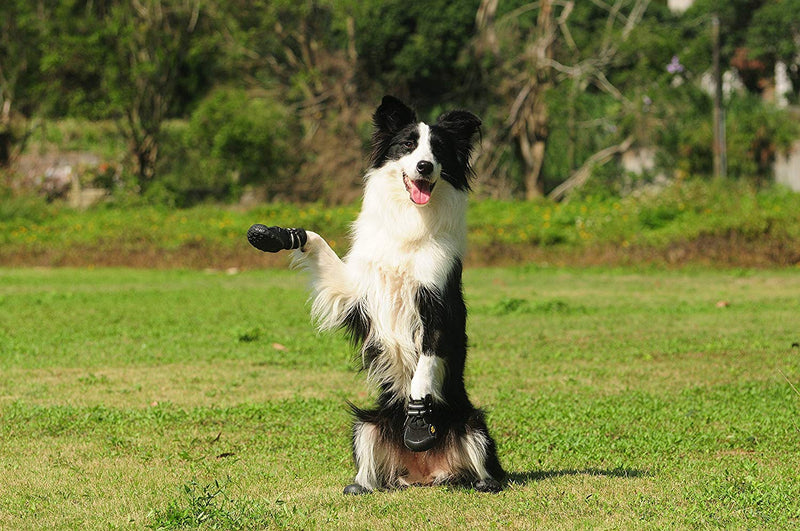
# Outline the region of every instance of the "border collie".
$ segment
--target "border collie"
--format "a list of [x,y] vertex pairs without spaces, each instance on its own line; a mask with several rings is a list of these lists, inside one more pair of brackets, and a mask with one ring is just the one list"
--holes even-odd
[[464,386],[464,370],[467,350],[466,309],[462,294],[462,260],[465,252],[467,195],[473,173],[469,160],[481,121],[473,114],[462,109],[443,113],[432,126],[418,121],[415,112],[395,97],[385,96],[374,114],[373,149],[366,178],[362,209],[354,225],[351,250],[341,260],[320,235],[310,231],[255,225],[248,231],[248,240],[258,249],[271,252],[294,248],[294,262],[310,271],[312,278],[312,314],[321,330],[344,328],[360,348],[361,361],[369,382],[379,391],[376,409],[361,409],[350,404],[354,415],[352,450],[357,471],[354,482],[344,489],[344,494],[360,494],[380,489],[449,483],[470,484],[478,491],[499,491],[505,475],[497,456],[495,443],[489,434],[482,411],[472,406]]

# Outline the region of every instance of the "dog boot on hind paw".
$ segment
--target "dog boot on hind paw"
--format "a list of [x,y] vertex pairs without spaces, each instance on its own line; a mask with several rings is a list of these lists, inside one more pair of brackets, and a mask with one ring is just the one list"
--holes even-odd
[[417,400],[411,399],[409,401],[406,420],[404,426],[404,443],[407,448],[415,452],[422,452],[430,449],[435,445],[438,435],[437,429],[432,420],[432,412],[433,404],[431,395],[427,395],[424,399]]

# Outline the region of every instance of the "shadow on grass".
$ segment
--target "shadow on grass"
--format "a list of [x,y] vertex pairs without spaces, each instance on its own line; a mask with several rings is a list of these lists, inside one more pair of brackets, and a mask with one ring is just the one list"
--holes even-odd
[[507,481],[510,484],[524,485],[533,482],[565,476],[576,476],[581,475],[626,478],[653,477],[653,473],[649,471],[621,467],[612,469],[600,469],[594,468],[578,469],[546,470],[522,472],[508,472]]

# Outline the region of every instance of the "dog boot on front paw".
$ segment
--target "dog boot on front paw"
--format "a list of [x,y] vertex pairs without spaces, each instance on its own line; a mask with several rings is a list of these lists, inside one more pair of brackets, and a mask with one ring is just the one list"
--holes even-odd
[[406,420],[404,426],[404,443],[407,448],[415,452],[421,452],[431,449],[434,445],[438,436],[437,429],[432,420],[432,410],[433,404],[431,396],[427,395],[424,399],[417,400],[411,399],[409,401]]
[[289,250],[301,248],[307,243],[307,234],[305,230],[301,228],[285,228],[276,226],[268,227],[261,224],[253,224],[247,232],[247,238],[252,246],[264,252],[276,253],[282,250]]

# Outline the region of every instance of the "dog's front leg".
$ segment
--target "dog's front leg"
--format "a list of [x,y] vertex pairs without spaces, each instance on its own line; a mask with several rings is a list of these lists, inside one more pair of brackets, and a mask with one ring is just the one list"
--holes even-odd
[[312,314],[321,329],[333,329],[341,326],[358,299],[357,282],[355,282],[346,265],[321,236],[314,232],[299,228],[268,227],[260,224],[255,224],[247,232],[248,241],[259,250],[273,253],[285,250],[294,250],[294,263],[310,271],[312,278],[313,301]]
[[445,360],[429,351],[424,351],[420,356],[410,386],[410,394],[404,431],[404,443],[410,450],[418,452],[424,451],[433,447],[438,437],[437,427],[433,417],[434,402],[442,403],[442,385],[445,369]]
[[423,352],[420,356],[410,386],[410,399],[414,401],[424,400],[429,395],[433,401],[441,402],[443,399],[441,392],[441,386],[444,374],[444,360],[440,357],[431,352]]
[[312,292],[312,315],[321,329],[334,329],[340,327],[359,299],[358,284],[350,270],[321,236],[311,231],[306,231],[307,240],[301,248],[294,251],[293,262],[309,271],[311,275]]

